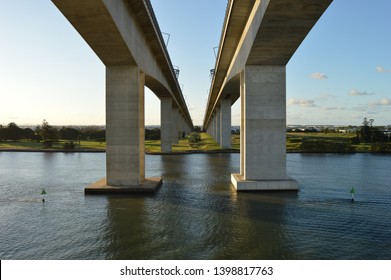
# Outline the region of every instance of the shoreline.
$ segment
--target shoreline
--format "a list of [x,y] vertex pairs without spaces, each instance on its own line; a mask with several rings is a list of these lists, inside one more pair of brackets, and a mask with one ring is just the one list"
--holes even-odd
[[[107,150],[97,149],[83,149],[79,150],[53,149],[26,149],[4,148],[0,148],[0,152],[24,152],[31,153],[35,152],[40,153],[105,153]],[[145,152],[145,154],[150,155],[174,155],[197,154],[217,154],[221,153],[225,154],[230,153],[240,153],[240,150],[232,149],[223,149],[219,150],[211,150],[205,151],[199,150],[195,150],[171,152]],[[358,153],[373,154],[391,154],[390,152],[381,152],[361,151],[345,152],[325,151],[309,152],[297,150],[287,150],[286,153],[315,154],[354,154]]]
[[0,148],[0,152],[32,152],[51,153],[105,153],[106,151],[107,150],[95,149],[86,149],[76,150],[56,149],[34,149],[28,148],[24,149],[8,148]]

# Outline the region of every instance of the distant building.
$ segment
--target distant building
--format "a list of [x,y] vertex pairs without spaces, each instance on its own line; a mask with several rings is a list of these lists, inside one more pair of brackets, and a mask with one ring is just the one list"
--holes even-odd
[[357,130],[357,128],[347,128],[345,129],[338,129],[338,132],[345,133],[355,133]]

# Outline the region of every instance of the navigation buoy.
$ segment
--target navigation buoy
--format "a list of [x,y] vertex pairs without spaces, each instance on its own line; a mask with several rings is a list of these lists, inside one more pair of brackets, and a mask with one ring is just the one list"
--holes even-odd
[[[42,188],[41,195],[45,195],[46,193],[47,192],[43,189]],[[42,202],[45,202],[45,200],[46,199],[42,198]]]
[[355,189],[353,186],[350,192],[351,194],[351,201],[354,202],[354,198],[356,191],[355,193]]

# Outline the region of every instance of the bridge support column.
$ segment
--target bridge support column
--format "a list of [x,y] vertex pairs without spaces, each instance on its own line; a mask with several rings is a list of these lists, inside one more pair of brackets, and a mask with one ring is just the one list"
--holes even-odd
[[187,122],[185,122],[185,126],[186,128],[185,129],[186,135],[189,135],[192,131],[191,127],[189,126]]
[[214,128],[213,137],[216,141],[217,143],[217,110],[214,114],[213,122]]
[[180,139],[183,139],[186,134],[185,131],[185,121],[183,115],[181,115],[180,120],[180,130],[179,128],[180,135]]
[[170,97],[163,97],[160,99],[161,103],[161,151],[164,152],[171,152],[172,150],[172,131],[171,133],[172,127],[172,98]]
[[241,143],[240,174],[231,174],[231,180],[234,186],[238,191],[245,190],[298,190],[298,183],[286,175],[286,71],[285,66],[262,66],[252,65],[246,67],[241,74],[240,81],[241,85],[240,89],[241,101]]
[[213,136],[214,130],[214,123],[213,118],[214,118],[212,114],[211,119],[208,127],[209,131],[209,135],[213,137],[211,138],[214,138],[214,134]]
[[213,139],[213,123],[214,125],[213,119],[213,115],[212,115],[209,127],[208,126],[209,131],[209,135],[212,136]]
[[229,99],[225,99],[220,101],[220,146],[223,148],[231,148],[231,102]]
[[172,125],[171,136],[172,144],[177,144],[178,142],[178,132],[179,114],[179,109],[176,107],[172,107]]
[[216,108],[215,123],[216,128],[215,135],[215,139],[218,144],[220,144],[221,141],[220,140],[221,125],[220,116],[220,111],[221,113],[220,107],[218,107]]
[[211,118],[210,131],[211,131],[210,135],[213,136],[211,137],[215,139],[215,122],[214,117],[215,119],[214,113]]
[[85,189],[85,193],[113,193],[144,192],[153,192],[160,186],[162,182],[161,178],[153,178],[145,179],[144,130],[144,75],[137,66],[129,66],[125,67],[106,67],[106,142],[106,178],[99,181],[91,185]]

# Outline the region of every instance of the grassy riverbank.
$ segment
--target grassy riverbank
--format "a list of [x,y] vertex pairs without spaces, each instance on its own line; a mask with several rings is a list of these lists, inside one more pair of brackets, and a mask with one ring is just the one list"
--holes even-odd
[[[224,151],[210,135],[205,133],[200,133],[200,137],[201,139],[198,143],[194,143],[190,145],[188,139],[182,139],[176,144],[172,144],[172,153],[186,153],[205,152]],[[161,149],[160,147],[161,143],[160,140],[145,140],[145,153],[161,153]]]
[[106,142],[86,141],[82,141],[78,142],[74,142],[75,148],[73,149],[64,149],[64,144],[70,141],[61,140],[53,143],[51,147],[44,147],[42,142],[28,141],[21,141],[11,142],[13,141],[0,142],[0,151],[16,150],[19,151],[100,151],[104,152],[106,148]]
[[[75,146],[73,149],[68,149],[64,148],[64,144],[70,141],[61,140],[57,142],[54,142],[50,148],[44,147],[42,142],[26,141],[10,141],[0,142],[0,151],[66,151],[70,152],[87,151],[104,152],[106,148],[106,142],[87,141],[73,142]],[[209,135],[205,133],[201,133],[201,141],[190,146],[187,139],[181,139],[177,144],[173,144],[172,149],[173,153],[202,152],[213,151],[220,151],[222,150],[213,138]],[[161,153],[161,140],[145,140],[145,153]]]
[[368,143],[355,143],[356,133],[341,133],[303,132],[288,132],[287,135],[286,142],[287,152],[311,152],[311,145],[307,145],[312,143],[312,147],[320,147],[326,150],[322,152],[344,152],[344,148],[346,152],[370,152],[372,144]]
[[[362,144],[354,144],[354,139],[356,135],[352,133],[337,133],[289,132],[287,135],[286,147],[288,152],[369,152],[376,151],[370,143]],[[48,148],[43,146],[42,142],[24,141],[10,142],[12,141],[0,142],[0,151],[58,151],[81,152],[104,152],[106,147],[106,142],[86,141],[80,141],[80,146],[78,141],[73,142],[75,146],[73,149],[65,149],[64,144],[70,141],[61,140],[52,144],[52,147]],[[172,153],[179,153],[214,152],[238,152],[240,149],[240,136],[236,134],[232,134],[232,149],[222,149],[211,136],[205,133],[200,133],[200,142],[189,144],[188,139],[182,139],[176,144],[172,145]],[[145,153],[156,154],[161,153],[160,140],[145,140]],[[391,143],[382,144],[382,147],[391,148]],[[378,152],[382,152],[380,149]]]

